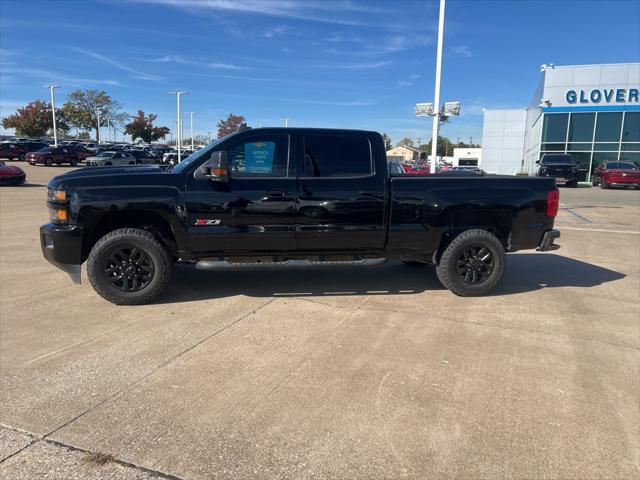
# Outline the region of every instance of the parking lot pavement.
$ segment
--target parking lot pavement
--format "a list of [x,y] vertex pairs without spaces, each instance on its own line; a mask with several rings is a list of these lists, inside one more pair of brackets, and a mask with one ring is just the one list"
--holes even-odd
[[[375,270],[354,269],[257,272],[199,272],[187,267],[177,267],[169,292],[154,305],[118,308],[101,300],[85,281],[79,287],[41,258],[37,228],[46,218],[44,186],[0,188],[0,424],[0,477],[12,478],[88,478],[148,478],[153,475],[178,478],[514,478],[634,478],[640,474],[640,192],[592,189],[562,189],[558,228],[562,229],[561,250],[547,253],[526,252],[509,255],[507,275],[494,296],[459,299],[440,286],[431,267],[411,268],[394,262]],[[64,169],[26,166],[28,178],[41,185]]]

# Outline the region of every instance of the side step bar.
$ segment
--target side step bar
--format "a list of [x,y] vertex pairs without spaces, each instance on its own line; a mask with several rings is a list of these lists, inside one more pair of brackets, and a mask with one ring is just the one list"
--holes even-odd
[[372,267],[379,266],[386,262],[386,258],[374,258],[372,259],[349,260],[343,261],[326,261],[304,260],[290,260],[275,262],[231,262],[223,260],[219,261],[201,260],[196,263],[196,269],[201,270],[226,270],[275,269],[282,268],[337,267],[349,266]]

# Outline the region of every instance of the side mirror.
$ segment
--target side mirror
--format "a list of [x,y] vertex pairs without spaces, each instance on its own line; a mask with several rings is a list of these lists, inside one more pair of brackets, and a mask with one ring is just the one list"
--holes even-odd
[[198,168],[194,173],[194,178],[200,180],[207,179],[214,182],[220,182],[225,183],[229,181],[229,173],[227,159],[227,153],[224,151],[214,151],[211,155],[208,161]]
[[541,163],[539,159],[538,161],[534,162],[539,165]]

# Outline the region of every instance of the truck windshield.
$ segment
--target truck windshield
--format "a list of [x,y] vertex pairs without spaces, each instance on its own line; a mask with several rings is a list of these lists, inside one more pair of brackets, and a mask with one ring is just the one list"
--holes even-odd
[[211,152],[215,151],[216,147],[224,140],[225,140],[231,136],[236,134],[236,132],[233,133],[218,139],[212,143],[205,147],[191,154],[185,159],[183,160],[170,170],[173,173],[182,173],[188,169],[193,165],[198,163],[202,158],[208,158]]
[[572,163],[572,160],[570,156],[544,156],[541,162],[543,164],[563,164]]

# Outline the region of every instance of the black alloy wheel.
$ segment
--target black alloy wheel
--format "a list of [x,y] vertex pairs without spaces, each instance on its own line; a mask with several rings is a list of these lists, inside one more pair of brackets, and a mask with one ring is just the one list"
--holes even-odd
[[142,250],[133,246],[123,245],[114,249],[106,259],[103,272],[106,278],[114,288],[123,292],[135,292],[144,289],[153,279],[155,271],[155,266],[152,260],[148,254]]
[[495,267],[495,260],[493,255],[489,249],[481,245],[472,245],[462,251],[456,262],[457,275],[467,284],[472,285],[479,285],[487,281],[493,272]]

